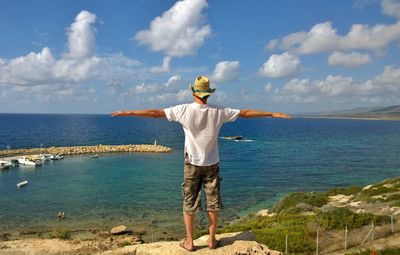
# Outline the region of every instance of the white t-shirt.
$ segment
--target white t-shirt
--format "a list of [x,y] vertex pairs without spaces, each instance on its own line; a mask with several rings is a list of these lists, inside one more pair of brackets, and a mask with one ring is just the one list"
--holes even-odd
[[208,166],[219,162],[218,136],[221,126],[226,122],[235,121],[239,115],[240,110],[211,105],[203,105],[194,102],[190,104],[183,104],[164,109],[166,116],[169,121],[176,121],[182,124],[185,135],[185,161],[198,166]]

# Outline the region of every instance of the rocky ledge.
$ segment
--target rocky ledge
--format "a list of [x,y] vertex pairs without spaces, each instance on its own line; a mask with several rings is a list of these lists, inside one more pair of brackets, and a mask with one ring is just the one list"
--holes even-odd
[[[220,244],[218,248],[214,250],[209,249],[207,245],[208,236],[203,236],[193,242],[197,248],[195,252],[188,252],[179,246],[179,242],[158,242],[146,244],[139,244],[134,240],[129,240],[122,236],[118,238],[114,237],[103,241],[78,241],[80,240],[65,241],[57,239],[34,239],[10,241],[6,241],[0,242],[0,254],[17,254],[21,255],[32,254],[50,255],[57,254],[69,255],[76,254],[118,255],[182,255],[187,254],[210,255],[281,255],[281,252],[272,250],[266,246],[255,241],[255,236],[250,232],[237,232],[235,233],[228,233],[217,235]],[[115,242],[119,245],[114,245]]]
[[17,149],[13,150],[0,150],[0,157],[6,157],[18,155],[23,155],[46,154],[51,154],[58,155],[56,154],[69,155],[85,154],[96,153],[102,153],[125,152],[142,152],[165,153],[170,152],[173,150],[168,147],[159,145],[139,144],[137,145],[133,144],[123,145],[100,145],[88,146],[78,146],[60,147],[38,148]]

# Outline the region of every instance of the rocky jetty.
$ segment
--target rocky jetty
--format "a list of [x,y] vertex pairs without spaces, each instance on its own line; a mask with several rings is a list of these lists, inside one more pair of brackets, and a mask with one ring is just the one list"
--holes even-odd
[[120,145],[100,145],[88,146],[78,146],[60,147],[38,148],[15,149],[13,150],[0,150],[0,157],[9,157],[19,155],[33,155],[37,154],[72,155],[84,154],[99,153],[138,152],[164,153],[170,152],[173,150],[169,147],[158,145],[142,144],[134,145],[136,144]]

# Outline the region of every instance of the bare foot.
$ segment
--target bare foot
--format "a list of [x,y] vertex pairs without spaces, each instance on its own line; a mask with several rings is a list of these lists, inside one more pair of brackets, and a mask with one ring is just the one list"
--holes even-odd
[[195,249],[194,244],[193,246],[193,242],[189,241],[185,241],[183,242],[182,242],[178,245],[181,245],[179,246],[188,251],[194,251]]
[[216,239],[214,238],[210,238],[208,242],[208,245],[210,249],[216,249],[218,245],[218,243]]

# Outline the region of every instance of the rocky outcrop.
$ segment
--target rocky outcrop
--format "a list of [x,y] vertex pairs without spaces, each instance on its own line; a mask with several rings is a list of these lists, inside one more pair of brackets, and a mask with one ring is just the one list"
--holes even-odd
[[140,144],[138,145],[133,144],[123,145],[100,145],[88,146],[78,146],[60,147],[38,148],[19,149],[11,150],[0,150],[0,157],[6,157],[18,155],[48,154],[52,154],[56,155],[59,154],[66,155],[89,154],[102,153],[125,152],[145,152],[164,153],[173,151],[171,148],[159,145]]
[[[238,232],[236,233],[228,233],[217,235],[217,240],[219,240],[219,247],[214,250],[209,249],[207,244],[208,236],[203,236],[195,240],[194,243],[197,249],[193,254],[206,255],[281,255],[281,252],[269,249],[266,245],[256,243],[254,234],[250,232]],[[179,242],[158,242],[154,243],[134,245],[126,246],[122,248],[106,251],[99,254],[104,255],[121,255],[125,254],[146,255],[179,255],[190,254],[192,253],[185,250],[179,246]]]
[[[140,244],[141,240],[134,239],[135,237],[120,236],[117,238],[111,238],[101,241],[83,241],[75,240],[65,241],[57,239],[31,239],[7,241],[0,242],[0,254],[11,254],[26,255],[31,254],[52,255],[61,254],[65,255],[80,254],[115,255],[177,255],[192,254],[179,246],[179,242],[158,242],[146,244]],[[280,255],[283,253],[269,249],[267,246],[255,242],[255,235],[250,232],[238,232],[236,233],[229,233],[217,235],[220,245],[217,249],[213,250],[209,249],[207,245],[208,236],[201,237],[194,242],[197,249],[193,254],[204,255]]]

